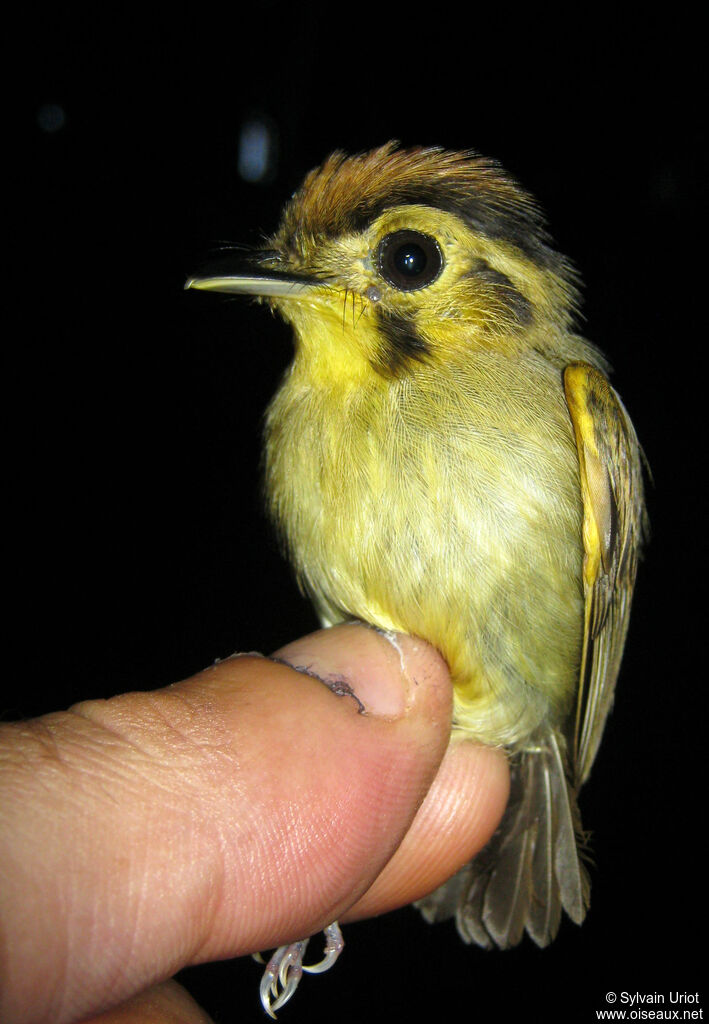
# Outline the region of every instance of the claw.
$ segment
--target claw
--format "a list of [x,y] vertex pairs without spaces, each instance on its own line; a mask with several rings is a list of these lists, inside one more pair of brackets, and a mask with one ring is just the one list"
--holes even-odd
[[312,965],[303,965],[303,970],[309,973],[315,974],[324,972],[334,965],[344,947],[344,941],[341,931],[337,922],[334,922],[325,928],[324,932],[326,939],[325,950],[325,954],[322,960],[316,964]]
[[[324,930],[326,940],[323,960],[313,965],[303,965],[303,957],[308,939],[278,948],[269,960],[260,984],[260,996],[263,1007],[269,1016],[275,1020],[275,1012],[287,1003],[293,995],[302,977],[303,971],[310,973],[321,973],[327,970],[335,963],[345,945],[338,923],[334,922]],[[257,954],[253,957],[263,963],[261,956]]]
[[269,961],[260,983],[260,996],[263,1007],[270,1017],[275,1018],[275,1011],[281,1008],[293,995],[301,979],[303,971],[302,964],[302,959],[307,943],[307,939],[277,949]]

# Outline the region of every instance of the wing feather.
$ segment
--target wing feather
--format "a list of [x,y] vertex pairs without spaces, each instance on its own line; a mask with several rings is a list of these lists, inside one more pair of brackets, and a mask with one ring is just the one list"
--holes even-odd
[[629,612],[641,543],[646,525],[640,450],[634,430],[620,400],[602,373],[587,363],[573,363],[565,369],[564,384],[578,449],[583,506],[584,580],[585,603],[584,632],[576,717],[571,752],[575,783],[579,787],[589,775],[612,702],[628,625]]

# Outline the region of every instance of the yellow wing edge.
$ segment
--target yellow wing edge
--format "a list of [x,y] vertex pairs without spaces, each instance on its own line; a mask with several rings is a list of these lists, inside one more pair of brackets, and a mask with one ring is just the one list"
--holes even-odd
[[564,388],[578,450],[583,516],[583,540],[584,630],[577,703],[571,752],[575,783],[580,786],[590,772],[612,703],[626,635],[639,554],[646,522],[640,450],[632,424],[619,398],[602,372],[587,363],[572,363],[564,370]]

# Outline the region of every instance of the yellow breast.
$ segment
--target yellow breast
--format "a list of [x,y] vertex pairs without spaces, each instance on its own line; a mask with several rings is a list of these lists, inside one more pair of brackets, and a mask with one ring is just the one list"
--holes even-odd
[[421,367],[402,378],[345,386],[340,378],[315,380],[295,363],[270,408],[267,420],[267,487],[271,511],[283,535],[300,580],[326,623],[354,617],[381,627],[420,635],[440,649],[451,667],[456,691],[455,721],[466,733],[488,743],[516,745],[544,720],[560,721],[567,711],[576,687],[583,625],[581,510],[577,453],[558,371],[533,353],[515,362],[495,352],[479,352],[449,366]]

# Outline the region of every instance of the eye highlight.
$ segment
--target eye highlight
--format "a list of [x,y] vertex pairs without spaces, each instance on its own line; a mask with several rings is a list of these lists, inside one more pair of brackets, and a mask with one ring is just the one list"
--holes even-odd
[[412,230],[404,229],[387,234],[380,243],[377,252],[378,269],[381,275],[388,283],[399,290],[410,291],[426,287],[436,280],[443,268],[443,257],[437,241],[431,236]]

